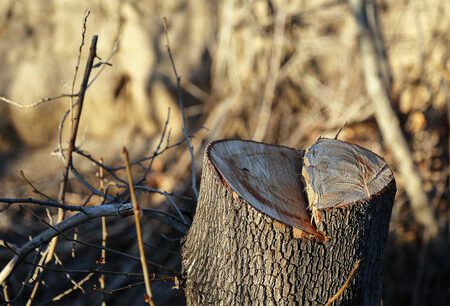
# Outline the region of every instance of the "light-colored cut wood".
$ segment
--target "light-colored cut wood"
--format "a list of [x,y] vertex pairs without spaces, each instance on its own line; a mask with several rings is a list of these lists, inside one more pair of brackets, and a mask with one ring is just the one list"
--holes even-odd
[[332,139],[321,138],[307,150],[304,159],[304,165],[302,173],[306,183],[309,205],[312,210],[343,206],[363,200],[368,200],[374,195],[378,193],[390,183],[394,178],[392,172],[383,159],[372,152],[359,146],[341,141]]
[[315,229],[311,222],[310,215],[307,211],[307,204],[304,192],[304,185],[301,179],[301,175],[303,152],[294,149],[273,145],[264,144],[251,141],[231,140],[227,141],[212,142],[207,153],[216,169],[220,174],[222,178],[232,190],[256,209],[279,221],[312,234],[316,233]]

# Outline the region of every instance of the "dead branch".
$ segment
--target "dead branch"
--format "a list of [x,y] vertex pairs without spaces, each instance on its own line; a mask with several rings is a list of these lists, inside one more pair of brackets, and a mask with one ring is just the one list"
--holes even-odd
[[8,292],[8,285],[4,283],[3,282],[2,287],[3,297],[5,302],[7,306],[8,306],[12,305],[10,304],[10,300]]
[[118,216],[123,217],[133,214],[132,206],[131,202],[119,205],[109,204],[93,207],[84,208],[84,212],[76,214],[57,224],[36,236],[25,244],[15,250],[15,255],[5,266],[0,273],[0,284],[6,281],[16,267],[20,259],[25,257],[40,246],[49,242],[55,237],[64,232],[90,220],[104,216]]
[[[94,61],[97,55],[96,51],[97,47],[98,35],[92,37],[89,55],[86,63],[86,67],[78,96],[76,113],[73,119],[73,124],[69,141],[66,161],[63,174],[63,179],[60,185],[60,191],[59,189],[58,199],[60,203],[64,203],[70,168],[72,167],[72,158],[78,132],[79,124],[86,92]],[[57,243],[57,237],[51,243],[49,247],[49,253],[47,254],[46,263],[47,263],[52,259]],[[64,218],[64,210],[59,208],[58,212],[57,223],[61,222]]]
[[181,91],[181,78],[178,74],[176,68],[173,57],[170,47],[168,32],[168,23],[167,18],[164,18],[164,29],[166,41],[166,47],[170,60],[172,67],[176,80],[179,106],[182,116],[182,131],[188,146],[190,156],[191,160],[191,188],[195,196],[196,200],[198,200],[198,191],[196,185],[195,157],[194,150],[189,138],[190,138],[189,134],[186,128],[186,117],[184,109],[184,104]]
[[94,276],[94,273],[89,273],[81,280],[72,287],[66,290],[53,298],[52,301],[58,301],[60,300],[67,295],[74,291],[78,289],[84,293],[85,293],[84,289],[81,286],[86,282],[93,276]]
[[77,206],[62,204],[58,202],[48,199],[50,200],[41,200],[30,198],[0,198],[0,203],[4,203],[9,205],[18,204],[31,204],[46,207],[56,208],[68,211],[72,211],[85,212],[86,208],[77,205]]
[[20,174],[23,180],[32,188],[32,192],[40,195],[49,200],[54,201],[54,199],[53,199],[49,196],[44,193],[37,188],[36,187],[25,175],[23,171],[24,170],[20,170]]
[[79,95],[77,94],[62,94],[57,96],[51,97],[47,97],[30,104],[23,104],[9,99],[4,97],[0,96],[0,101],[1,101],[19,108],[33,108],[40,105],[51,101],[58,100],[64,98],[71,97],[75,97]]
[[263,98],[258,120],[258,121],[253,138],[256,141],[263,141],[270,120],[271,110],[275,94],[276,87],[280,70],[280,66],[283,52],[284,30],[285,32],[286,16],[285,4],[283,0],[279,5],[279,10],[276,15],[275,28],[273,39],[269,73],[269,77],[265,85]]
[[[75,82],[76,82],[80,65],[82,52],[85,42],[85,36],[87,28],[87,21],[90,14],[90,13],[89,9],[85,14],[84,18],[83,19],[82,29],[81,38],[81,42],[79,48],[78,54],[77,61],[71,87],[71,94],[73,94],[75,86]],[[73,111],[74,103],[73,98],[71,98],[70,105],[70,113],[72,117],[71,123],[72,121],[73,123]]]
[[[125,257],[136,261],[140,261],[141,259],[140,257],[134,256],[124,252],[108,247],[106,247],[78,239],[74,235],[74,238],[71,238],[63,232],[58,230],[56,227],[50,224],[42,218],[32,211],[24,207],[20,207],[27,211],[31,214],[38,220],[50,228],[56,231],[57,235],[63,236],[66,241],[76,243],[85,246],[101,250],[104,250],[114,254],[120,255]],[[154,266],[160,269],[164,269],[171,272],[175,273],[175,272],[165,268],[164,266],[148,260],[146,260],[146,263]],[[55,259],[56,263],[61,263],[61,262],[55,254]],[[41,253],[46,255],[47,250]],[[33,266],[38,267],[38,264]],[[15,254],[17,252],[12,252]],[[73,228],[76,229],[76,227]]]
[[[169,106],[167,116],[162,133],[161,134],[160,138],[155,150],[154,151],[154,155],[159,153],[159,151],[161,148],[162,143],[168,131],[168,125],[170,120],[170,116],[171,110]],[[151,169],[152,169],[153,163],[155,159],[153,158],[151,158],[149,163],[145,170],[145,171],[138,183],[139,183],[143,182],[146,178]],[[168,143],[170,134],[167,138],[168,139],[167,142]]]
[[125,162],[127,175],[133,207],[135,225],[136,229],[136,235],[137,235],[140,258],[145,285],[146,293],[145,301],[151,306],[154,305],[152,292],[150,283],[150,279],[147,266],[141,226],[140,220],[139,215],[140,217],[141,210],[136,197],[136,191],[135,193],[133,178],[130,165],[128,152],[124,146],[122,154]]
[[339,298],[348,286],[354,277],[356,273],[359,268],[360,264],[360,260],[357,260],[355,263],[353,268],[345,282],[335,295],[332,296],[327,302],[325,306],[329,306]]
[[[106,217],[101,217],[102,240],[102,248],[106,248],[107,244],[108,233],[107,228]],[[101,192],[106,193],[104,173],[104,169],[101,167],[99,167],[99,173],[98,171],[99,181],[99,187]],[[103,273],[99,276],[99,280],[100,289],[103,290],[105,289],[105,274]],[[101,252],[100,260],[100,264],[102,265],[106,264],[106,250],[102,249]],[[106,302],[103,296],[102,306],[106,306]],[[103,160],[101,157],[99,162],[103,164]],[[102,202],[106,201],[106,197],[104,197]]]

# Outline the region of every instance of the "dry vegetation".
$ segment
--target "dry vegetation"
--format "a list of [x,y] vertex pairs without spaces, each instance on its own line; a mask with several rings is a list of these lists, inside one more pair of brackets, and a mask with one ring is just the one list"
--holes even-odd
[[[359,144],[383,156],[396,172],[398,191],[391,222],[383,288],[384,305],[445,305],[450,303],[450,279],[449,140],[450,98],[450,5],[447,1],[376,1],[386,58],[383,82],[409,149],[438,232],[431,236],[412,205],[414,194],[404,192],[411,178],[402,176],[401,162],[380,130],[380,120],[364,81],[364,64],[361,58],[359,32],[351,7],[346,1],[219,1],[213,4],[208,1],[91,1],[79,1],[64,5],[54,1],[10,1],[0,3],[0,96],[26,104],[63,93],[73,96],[25,110],[0,102],[0,198],[24,198],[31,196],[44,202],[96,208],[101,203],[131,203],[121,152],[123,144],[127,147],[135,164],[132,168],[141,207],[147,209],[141,222],[155,305],[176,304],[183,300],[181,291],[177,289],[180,269],[180,241],[193,215],[200,162],[204,145],[210,140],[226,137],[253,139],[295,147],[309,146],[320,136],[334,136],[341,127],[340,139]],[[35,295],[35,304],[100,304],[105,299],[108,305],[143,304],[145,291],[133,218],[98,218],[70,230],[60,237],[55,257],[45,264],[45,246],[30,249],[30,254],[11,275],[3,292],[19,306]],[[5,247],[0,249],[1,268],[14,256],[15,249],[50,227],[46,209],[35,205],[3,204],[0,216],[0,237]],[[91,76],[76,144],[71,153],[69,142],[73,117],[69,115],[64,129],[58,128],[62,117],[70,106],[77,108],[90,39],[94,33],[99,35],[96,64]],[[168,16],[171,48],[181,81],[179,88],[167,48],[162,16]],[[86,29],[86,42],[78,64],[82,13],[88,8],[91,12]],[[62,200],[58,192],[64,168],[71,171]],[[196,155],[197,177],[191,173],[191,154]],[[62,152],[66,157],[73,154],[73,163],[61,163]],[[74,78],[74,67],[79,66],[78,78]],[[133,206],[125,206],[125,210],[131,214]],[[179,101],[187,105],[182,113]],[[66,218],[78,213],[75,208]],[[57,208],[49,208],[53,216]]]

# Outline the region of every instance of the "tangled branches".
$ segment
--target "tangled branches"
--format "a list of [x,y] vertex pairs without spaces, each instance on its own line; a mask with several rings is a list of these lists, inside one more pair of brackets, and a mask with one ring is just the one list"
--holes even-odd
[[[139,213],[149,218],[160,222],[173,231],[184,236],[190,224],[189,212],[181,209],[175,201],[194,201],[197,197],[196,181],[193,151],[190,141],[191,136],[186,129],[182,97],[179,89],[179,103],[183,116],[183,138],[171,144],[169,127],[170,109],[155,150],[151,154],[129,162],[128,153],[125,165],[114,166],[104,163],[102,158],[97,158],[76,144],[86,94],[91,84],[98,76],[90,77],[93,71],[106,65],[117,50],[115,46],[107,60],[103,61],[97,54],[98,35],[94,35],[92,38],[83,76],[79,90],[75,93],[74,88],[80,64],[81,55],[85,41],[86,25],[89,14],[87,11],[84,19],[81,43],[70,94],[63,94],[27,105],[2,97],[0,101],[22,108],[32,108],[57,99],[70,98],[70,107],[64,115],[59,128],[58,156],[62,159],[64,166],[57,198],[53,198],[37,188],[21,171],[22,177],[26,183],[39,198],[0,198],[2,212],[13,206],[18,206],[46,226],[45,229],[18,247],[2,239],[1,245],[11,253],[12,257],[0,271],[0,283],[3,288],[3,298],[8,304],[26,300],[28,306],[36,299],[39,287],[46,284],[46,275],[48,271],[64,273],[73,287],[53,296],[52,301],[57,301],[76,290],[85,291],[82,285],[86,283],[93,284],[95,291],[101,292],[105,302],[105,295],[121,290],[119,284],[123,282],[112,278],[109,290],[105,285],[105,274],[119,276],[144,278],[146,290],[145,301],[153,306],[150,281],[170,281],[177,283],[179,277],[176,270],[146,259],[144,249],[150,246],[145,244],[144,239],[150,237],[141,231]],[[195,199],[149,186],[146,182],[156,158],[168,151],[179,147],[186,143],[191,153],[192,173],[192,189]],[[136,256],[107,246],[108,232],[108,224],[105,217],[115,217],[119,219],[135,214],[135,219],[140,255]],[[67,269],[58,255],[60,249],[66,249],[67,242],[72,243],[71,254],[76,260],[75,245],[79,245],[96,250],[101,250],[101,256],[94,266],[83,269]],[[118,256],[142,263],[143,273],[106,269],[106,256]],[[100,245],[78,238],[78,226],[86,225],[100,217],[102,221],[101,226],[102,240]],[[138,207],[136,197],[136,193],[159,194],[165,198],[164,204],[151,209]],[[74,161],[75,155],[91,163],[98,168],[99,188],[77,167]],[[71,186],[69,176],[87,193],[83,202],[72,204],[66,199]],[[32,267],[24,281],[10,280],[19,268],[24,265]],[[63,145],[62,131],[67,118],[70,118],[70,134],[68,138],[67,147]],[[167,37],[167,49],[179,87],[180,83]],[[48,218],[44,218],[32,210],[28,209],[29,205],[45,209]],[[11,295],[8,286],[10,282],[23,284]],[[137,180],[131,176],[131,167],[135,168],[140,175]],[[72,274],[85,274],[81,281],[74,281]],[[131,287],[143,285],[142,281],[126,286]],[[51,215],[50,210],[57,210],[56,219]],[[97,283],[92,280],[93,275],[100,275]],[[64,245],[59,247],[58,238],[63,239]],[[123,177],[127,168],[128,179]],[[147,270],[147,265],[151,265],[150,274]],[[168,272],[158,275],[158,271]],[[33,253],[35,258],[29,259]]]

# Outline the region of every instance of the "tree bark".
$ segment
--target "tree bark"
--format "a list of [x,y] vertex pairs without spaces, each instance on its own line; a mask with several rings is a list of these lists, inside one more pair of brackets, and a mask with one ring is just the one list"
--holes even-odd
[[[214,142],[206,149],[197,211],[183,247],[183,268],[187,305],[217,304],[222,305],[246,305],[250,304],[271,305],[289,304],[306,305],[323,305],[342,288],[345,282],[350,281],[337,299],[334,305],[381,305],[381,264],[396,187],[392,172],[382,158],[358,146],[332,139],[320,139],[305,152],[283,147],[247,141],[234,140]],[[351,273],[357,261],[361,263],[355,274]]]

